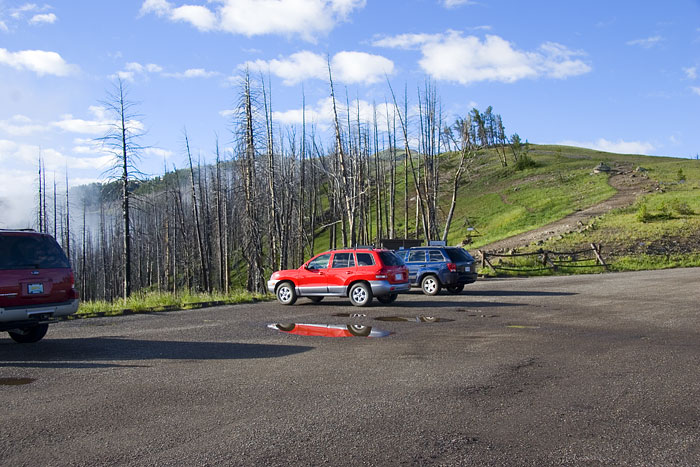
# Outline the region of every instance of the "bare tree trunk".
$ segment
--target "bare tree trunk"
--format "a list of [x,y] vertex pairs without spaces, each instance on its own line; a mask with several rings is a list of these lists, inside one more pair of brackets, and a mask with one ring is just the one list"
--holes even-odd
[[[348,192],[351,181],[349,175],[345,152],[343,147],[340,126],[337,113],[337,109],[331,70],[330,61],[328,61],[329,80],[333,110],[335,133],[336,153],[337,153],[341,171],[341,196],[345,208],[342,212],[344,219],[347,215],[348,226],[347,229],[350,233],[350,242],[354,245],[356,241],[354,224],[355,216],[355,201]],[[346,246],[348,241],[344,220],[343,225],[343,241]]]
[[194,173],[192,160],[188,137],[185,129],[184,135],[190,171],[190,175],[192,195],[192,203],[193,215],[195,223],[195,228],[201,268],[204,285],[205,290],[210,291],[206,261],[205,253],[203,245],[196,192],[194,180]]

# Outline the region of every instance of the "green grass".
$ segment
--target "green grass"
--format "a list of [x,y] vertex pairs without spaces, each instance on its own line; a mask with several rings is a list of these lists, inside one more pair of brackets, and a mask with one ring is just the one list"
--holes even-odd
[[228,294],[220,293],[197,293],[185,292],[176,295],[165,292],[142,292],[134,294],[126,300],[126,304],[122,299],[113,302],[101,301],[89,301],[81,302],[77,314],[87,316],[103,313],[107,316],[123,314],[125,309],[135,312],[154,311],[161,311],[167,309],[189,309],[198,307],[201,303],[220,302],[226,304],[248,303],[258,300],[264,300],[269,299],[269,295],[253,293],[243,290],[234,290]]
[[[494,150],[485,150],[472,160],[460,183],[457,204],[447,244],[456,245],[465,242],[468,249],[473,250],[502,239],[538,228],[604,201],[615,194],[605,174],[592,174],[592,169],[602,161],[614,169],[632,170],[641,166],[639,177],[646,176],[661,189],[638,200],[636,204],[625,209],[612,212],[594,220],[584,231],[568,234],[535,247],[559,251],[572,251],[590,247],[590,243],[601,244],[613,270],[687,266],[700,266],[694,255],[700,248],[700,242],[693,243],[693,238],[700,237],[700,161],[665,157],[614,154],[581,148],[551,145],[530,145],[529,156],[534,165],[517,169],[509,158],[509,167],[502,167]],[[439,231],[442,232],[451,197],[452,172],[457,165],[458,155],[453,152],[440,155],[441,177]],[[396,231],[398,237],[403,237],[404,201],[403,164],[398,164],[396,178]],[[415,238],[415,194],[412,178],[409,174],[408,206],[409,238]],[[329,229],[317,232],[315,248],[317,253],[329,248]],[[566,273],[599,272],[599,268],[576,268]],[[646,212],[640,221],[640,210]],[[686,246],[677,247],[673,241]],[[652,260],[645,256],[660,257]]]

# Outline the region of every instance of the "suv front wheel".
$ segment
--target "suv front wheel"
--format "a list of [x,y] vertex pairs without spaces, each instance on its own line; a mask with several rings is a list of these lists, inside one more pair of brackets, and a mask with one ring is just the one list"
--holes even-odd
[[349,297],[352,305],[360,307],[368,306],[371,303],[373,296],[371,288],[365,283],[361,282],[353,285],[349,292]]
[[8,331],[9,336],[17,343],[33,343],[37,342],[43,338],[46,334],[48,329],[48,323],[44,323],[33,326],[21,329],[17,332],[13,331]]
[[284,305],[293,305],[297,298],[294,286],[291,282],[286,281],[278,286],[276,292],[276,296],[279,302]]

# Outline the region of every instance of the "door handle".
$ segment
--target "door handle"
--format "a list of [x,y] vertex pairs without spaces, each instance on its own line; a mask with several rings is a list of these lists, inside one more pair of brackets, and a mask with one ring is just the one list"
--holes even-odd
[[345,274],[348,275],[352,274],[352,271],[346,271]]

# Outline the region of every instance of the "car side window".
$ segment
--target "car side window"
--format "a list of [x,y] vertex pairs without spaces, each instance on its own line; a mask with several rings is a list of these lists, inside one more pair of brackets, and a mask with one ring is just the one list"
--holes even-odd
[[332,264],[332,268],[343,268],[354,267],[355,265],[354,257],[353,253],[335,253]]
[[425,252],[424,250],[414,250],[409,252],[407,258],[406,262],[424,262],[426,261],[426,257]]
[[356,254],[357,258],[357,265],[360,266],[371,266],[375,264],[374,259],[372,254],[368,253],[358,253]]
[[439,250],[432,250],[430,251],[429,252],[429,261],[432,262],[443,262],[446,260],[445,259],[442,254]]
[[323,269],[327,268],[332,253],[327,253],[317,257],[308,263],[307,268],[310,269]]

